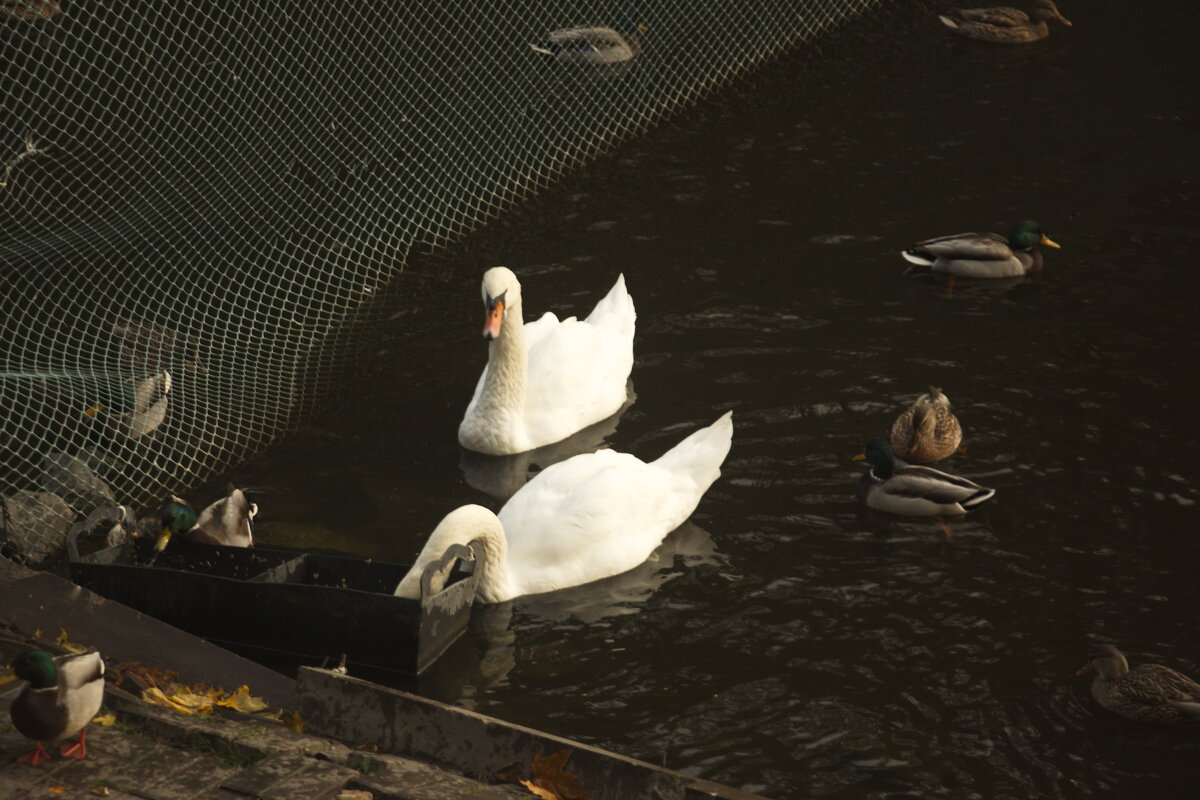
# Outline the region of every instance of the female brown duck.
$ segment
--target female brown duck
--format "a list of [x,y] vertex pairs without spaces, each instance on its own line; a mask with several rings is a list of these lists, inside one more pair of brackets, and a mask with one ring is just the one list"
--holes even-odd
[[1065,26],[1071,26],[1071,22],[1061,15],[1053,0],[1035,0],[1029,13],[1010,7],[999,7],[968,9],[951,9],[939,17],[942,22],[957,33],[978,40],[1001,43],[1027,43],[1045,39],[1049,34],[1048,21],[1054,21]]
[[1082,675],[1091,670],[1097,672],[1091,687],[1091,694],[1102,707],[1125,717],[1139,721],[1178,726],[1200,726],[1200,684],[1188,677],[1168,667],[1156,664],[1143,664],[1131,669],[1124,655],[1112,644],[1101,644],[1092,649],[1088,663],[1077,673]]

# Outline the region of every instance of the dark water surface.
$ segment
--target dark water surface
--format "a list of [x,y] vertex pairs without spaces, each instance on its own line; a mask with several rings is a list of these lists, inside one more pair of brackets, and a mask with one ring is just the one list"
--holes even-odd
[[[1200,140],[1191,0],[1062,2],[1074,25],[1029,48],[990,47],[958,39],[939,29],[932,2],[896,2],[613,154],[455,248],[413,264],[398,284],[392,320],[338,406],[233,476],[260,489],[260,538],[273,543],[330,547],[392,560],[412,559],[437,520],[463,502],[498,503],[468,482],[454,432],[486,358],[477,281],[486,267],[505,263],[523,279],[527,315],[586,313],[623,271],[638,309],[634,402],[606,443],[651,459],[692,429],[733,408],[736,437],[722,477],[654,564],[605,584],[491,608],[417,690],[428,695],[778,798],[1196,796],[1200,736],[1152,732],[1097,710],[1076,671],[1092,641],[1117,641],[1135,662],[1158,661],[1200,676],[1196,455],[1194,423],[1198,338],[1194,275],[1200,232],[1196,201]],[[953,524],[956,539],[947,542],[932,523],[869,512],[855,501],[856,453],[930,382],[946,388],[964,425],[966,452],[943,465],[997,489],[995,501]],[[946,285],[907,273],[897,252],[918,238],[967,230],[1006,230],[1020,218],[1036,218],[1062,246],[1036,280]]]

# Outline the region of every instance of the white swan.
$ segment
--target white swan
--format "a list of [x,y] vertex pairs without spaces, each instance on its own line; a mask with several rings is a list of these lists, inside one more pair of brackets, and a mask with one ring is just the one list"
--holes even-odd
[[646,560],[667,535],[688,518],[718,474],[730,447],[733,427],[730,411],[711,425],[692,434],[655,461],[647,464],[632,455],[608,450],[582,454],[549,467],[520,489],[497,514],[477,505],[465,505],[449,513],[435,529],[410,570],[394,591],[399,597],[420,597],[420,577],[428,563],[440,557],[449,545],[481,541],[483,551],[477,581],[476,599],[491,603],[583,584],[631,570]]
[[458,430],[459,443],[467,449],[491,455],[507,455],[528,451],[560,440],[617,412],[624,403],[633,362],[633,338],[636,314],[622,276],[582,323],[573,316],[560,322],[551,311],[529,325],[523,324],[521,286],[515,275],[505,267],[493,267],[483,275],[482,290],[485,312],[484,337],[489,340],[489,358]]

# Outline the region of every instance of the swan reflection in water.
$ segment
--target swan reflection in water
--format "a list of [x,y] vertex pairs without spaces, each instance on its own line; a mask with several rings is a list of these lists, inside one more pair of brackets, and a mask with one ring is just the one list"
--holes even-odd
[[477,708],[479,697],[495,687],[506,685],[510,673],[517,664],[519,638],[567,623],[589,625],[614,617],[640,613],[660,587],[701,567],[723,567],[727,562],[709,532],[687,520],[666,537],[650,558],[632,570],[586,584],[537,595],[525,595],[511,601],[494,604],[475,603],[467,631],[420,680],[420,694],[470,709]]
[[615,433],[622,416],[637,399],[631,379],[627,384],[626,400],[622,406],[611,416],[577,432],[566,439],[527,452],[504,456],[491,456],[461,448],[460,467],[468,484],[500,501],[505,501],[518,491],[538,471],[579,454],[594,452],[604,447],[607,438]]

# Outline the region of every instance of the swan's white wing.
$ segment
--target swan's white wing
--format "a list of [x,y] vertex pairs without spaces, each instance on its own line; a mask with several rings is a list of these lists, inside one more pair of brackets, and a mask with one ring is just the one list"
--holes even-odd
[[549,468],[525,485],[499,513],[509,545],[510,576],[522,594],[537,593],[584,583],[624,572],[641,564],[668,533],[684,521],[699,498],[670,473],[627,454],[606,450],[575,457]]
[[541,444],[557,441],[616,412],[626,399],[628,377],[632,368],[632,338],[625,340],[586,322],[569,320],[560,323],[554,331],[529,348],[528,377],[525,421],[531,437]]

